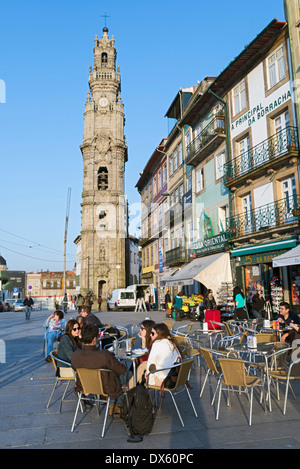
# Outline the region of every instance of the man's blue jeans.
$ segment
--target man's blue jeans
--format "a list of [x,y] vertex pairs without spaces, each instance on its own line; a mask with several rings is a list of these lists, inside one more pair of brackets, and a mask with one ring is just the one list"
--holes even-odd
[[32,308],[30,306],[26,306],[25,309],[25,317],[26,319],[30,319],[31,312]]

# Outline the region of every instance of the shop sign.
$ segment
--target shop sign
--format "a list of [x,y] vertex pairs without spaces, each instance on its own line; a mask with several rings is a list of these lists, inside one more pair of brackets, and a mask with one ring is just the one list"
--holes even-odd
[[247,112],[241,117],[235,121],[231,125],[231,129],[233,130],[245,122],[250,126],[254,123],[262,118],[274,110],[279,106],[284,103],[291,98],[291,93],[289,89],[286,93],[282,93],[282,95],[273,100],[266,105],[264,105],[261,103],[257,103],[252,109]]
[[207,238],[203,240],[193,243],[192,248],[196,255],[224,250],[225,248],[225,244],[227,244],[227,238],[226,233],[222,233],[218,235],[211,238]]
[[242,256],[240,256],[240,260],[239,264],[242,265],[252,265],[266,263],[271,263],[274,257],[276,257],[286,252],[288,250],[278,250],[276,251],[269,252],[263,253],[258,253],[250,255]]

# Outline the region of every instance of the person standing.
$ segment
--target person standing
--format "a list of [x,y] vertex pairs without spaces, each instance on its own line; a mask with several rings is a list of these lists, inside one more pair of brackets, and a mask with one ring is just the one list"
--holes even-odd
[[30,320],[31,313],[32,309],[32,306],[34,303],[33,299],[29,296],[27,295],[23,303],[25,307],[25,318],[26,320]]
[[84,299],[82,295],[80,294],[79,293],[76,304],[79,315],[81,312],[84,301]]
[[247,320],[248,318],[248,313],[246,307],[246,299],[245,295],[239,286],[236,286],[233,290],[233,298],[235,305],[235,311],[234,316],[235,320]]
[[209,289],[206,294],[204,298],[204,310],[215,310],[216,308],[216,303],[215,299],[213,295],[213,291],[210,289]]
[[98,300],[98,311],[101,311],[102,297],[99,293]]
[[65,293],[62,304],[63,306],[63,310],[64,314],[66,314],[68,310],[68,297],[66,293]]
[[255,319],[256,318],[262,318],[265,308],[266,302],[263,296],[263,292],[261,290],[257,290],[255,294],[253,295],[252,300],[252,313]]
[[168,303],[172,302],[171,301],[171,297],[168,289],[165,295],[165,310],[169,309],[168,308]]

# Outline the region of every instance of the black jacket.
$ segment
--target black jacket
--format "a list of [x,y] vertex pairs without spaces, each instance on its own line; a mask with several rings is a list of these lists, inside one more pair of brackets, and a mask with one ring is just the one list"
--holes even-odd
[[24,303],[23,301],[24,306],[28,306],[31,307],[34,303],[33,299],[31,298],[25,298]]

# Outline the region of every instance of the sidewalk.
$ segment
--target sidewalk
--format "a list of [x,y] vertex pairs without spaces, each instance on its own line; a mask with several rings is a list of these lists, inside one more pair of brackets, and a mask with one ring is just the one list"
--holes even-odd
[[[105,436],[102,440],[100,436],[104,415],[102,411],[99,418],[95,408],[89,409],[78,417],[78,424],[73,433],[70,432],[76,405],[76,396],[72,389],[68,395],[68,401],[63,403],[62,412],[59,414],[59,401],[64,385],[57,391],[48,411],[46,407],[55,380],[53,364],[45,362],[42,352],[43,337],[42,324],[49,315],[49,311],[32,312],[31,321],[25,321],[25,312],[9,312],[0,314],[0,338],[6,342],[6,364],[0,363],[0,448],[61,449],[84,449],[131,450],[138,449],[161,450],[232,449],[300,449],[300,383],[293,385],[298,399],[288,399],[287,415],[282,414],[283,401],[272,400],[273,411],[265,413],[258,401],[254,398],[252,426],[248,426],[249,405],[245,396],[232,396],[232,408],[226,408],[225,399],[222,400],[219,421],[214,420],[216,408],[210,405],[212,388],[207,385],[203,397],[199,400],[199,394],[205,374],[203,366],[194,365],[191,381],[191,393],[198,415],[196,419],[190,404],[183,393],[176,397],[185,425],[182,427],[170,397],[166,396],[156,417],[152,433],[144,438],[142,443],[128,443],[126,430],[122,420],[118,418],[108,418]],[[139,324],[147,315],[158,322],[165,320],[165,312],[152,312],[146,313],[124,312],[106,312],[96,313],[103,323],[113,323],[125,326],[132,323]],[[69,312],[66,316],[67,320],[77,316],[76,312]]]

